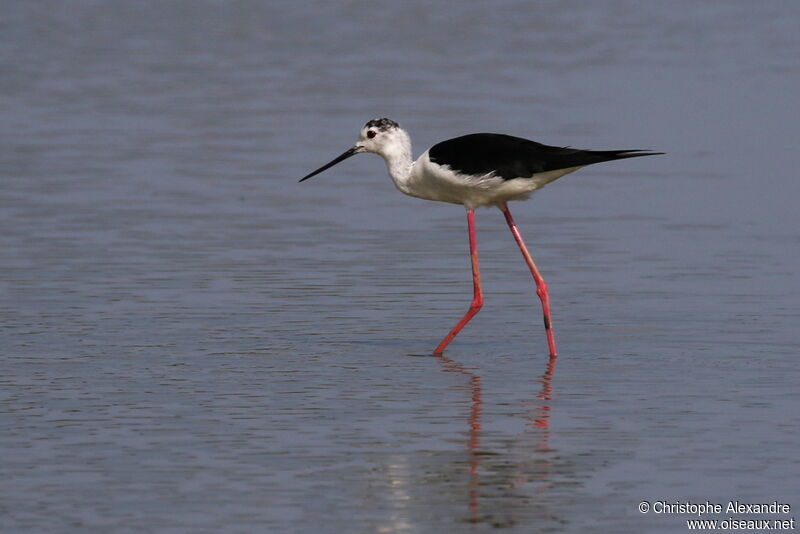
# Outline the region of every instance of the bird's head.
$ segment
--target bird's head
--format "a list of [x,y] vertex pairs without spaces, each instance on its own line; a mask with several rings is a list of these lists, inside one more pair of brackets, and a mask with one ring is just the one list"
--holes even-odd
[[407,136],[396,122],[388,118],[372,119],[362,127],[356,146],[361,147],[360,151],[381,154],[392,151],[396,145],[400,144]]
[[410,153],[410,140],[408,134],[393,120],[386,118],[372,119],[361,128],[358,140],[354,146],[327,164],[298,180],[303,181],[322,172],[356,154],[365,152],[376,153],[388,160],[396,154]]

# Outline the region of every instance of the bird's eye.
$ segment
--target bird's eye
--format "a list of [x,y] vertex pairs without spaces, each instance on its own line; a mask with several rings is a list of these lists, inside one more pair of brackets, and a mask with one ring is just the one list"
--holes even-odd
[[376,132],[372,130],[369,130],[367,133],[367,137],[371,139],[375,137],[376,136]]

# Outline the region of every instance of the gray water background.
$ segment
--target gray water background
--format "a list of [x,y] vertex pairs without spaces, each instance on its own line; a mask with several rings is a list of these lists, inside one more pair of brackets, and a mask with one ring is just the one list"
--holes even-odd
[[[799,225],[800,4],[793,2],[513,2],[433,4],[429,2],[13,1],[5,2],[0,27],[0,532],[587,532],[684,532],[686,515],[640,514],[639,501],[782,502],[800,510],[798,474]],[[536,290],[498,211],[480,210],[477,217],[486,306],[439,360],[429,352],[466,309],[471,290],[463,208],[404,197],[394,189],[379,158],[361,155],[301,185],[297,179],[351,146],[363,122],[382,115],[395,119],[411,132],[417,154],[439,140],[474,131],[504,132],[554,144],[598,149],[641,148],[665,151],[669,155],[597,165],[572,174],[511,209],[550,287],[559,360],[549,367]]]

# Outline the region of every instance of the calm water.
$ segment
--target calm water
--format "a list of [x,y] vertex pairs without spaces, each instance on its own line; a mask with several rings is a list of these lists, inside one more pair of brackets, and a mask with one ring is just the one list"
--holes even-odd
[[[800,225],[797,162],[800,73],[800,4],[789,2],[650,3],[452,4],[437,12],[426,2],[174,2],[9,1],[0,20],[0,225],[0,452],[0,532],[303,532],[684,532],[686,515],[640,514],[639,501],[784,502],[797,515],[799,501],[797,359],[800,342]],[[566,177],[512,210],[551,288],[559,360],[549,363],[534,286],[498,211],[482,209],[477,216],[487,305],[440,359],[428,355],[469,303],[471,287],[463,208],[403,197],[393,188],[378,157],[357,157],[305,184],[295,180],[349,147],[366,119],[389,115],[411,131],[417,153],[438,140],[473,131],[497,131],[586,148],[646,148],[667,151],[667,156],[599,165]]]

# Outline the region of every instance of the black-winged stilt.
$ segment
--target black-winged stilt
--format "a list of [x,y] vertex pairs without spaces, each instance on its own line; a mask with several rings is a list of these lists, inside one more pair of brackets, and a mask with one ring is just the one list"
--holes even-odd
[[635,150],[594,151],[544,145],[536,142],[503,134],[481,133],[467,135],[438,143],[422,154],[416,161],[412,160],[410,136],[395,122],[386,118],[370,120],[361,130],[357,143],[335,159],[299,180],[303,181],[358,153],[369,152],[378,154],[386,161],[389,174],[396,187],[405,194],[423,199],[460,204],[466,208],[473,279],[473,299],[467,312],[434,350],[434,354],[441,355],[447,346],[483,305],[474,217],[475,207],[496,205],[502,212],[534,279],[542,306],[550,357],[556,356],[547,286],[535,264],[508,209],[507,201],[526,199],[532,192],[557,179],[590,164],[627,158],[663,154],[659,152]]

